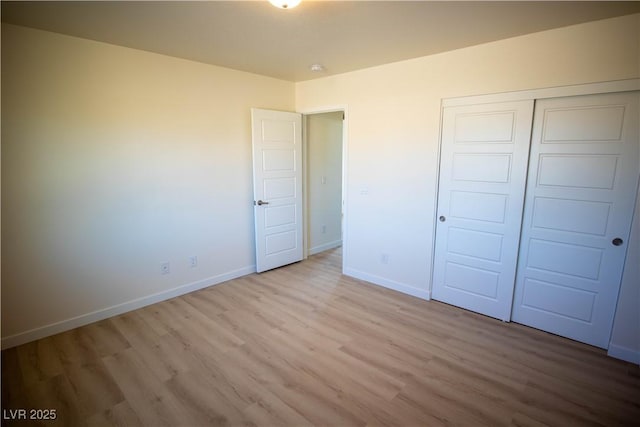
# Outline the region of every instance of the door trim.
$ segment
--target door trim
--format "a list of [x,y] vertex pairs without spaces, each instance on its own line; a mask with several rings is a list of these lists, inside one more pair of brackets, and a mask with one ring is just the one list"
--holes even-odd
[[479,104],[511,101],[565,97],[584,95],[592,95],[606,93],[624,92],[640,90],[640,79],[630,79],[626,80],[610,81],[576,85],[560,86],[556,87],[536,89],[480,95],[448,98],[442,98],[441,107],[459,106],[473,104]]

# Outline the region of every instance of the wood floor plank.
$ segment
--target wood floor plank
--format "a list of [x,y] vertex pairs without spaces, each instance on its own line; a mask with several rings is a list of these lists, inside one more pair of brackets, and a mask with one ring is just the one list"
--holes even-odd
[[[640,418],[640,367],[607,357],[605,351],[520,325],[506,323],[434,301],[426,301],[341,275],[341,250],[336,248],[283,268],[247,276],[2,352],[2,409],[57,409],[57,421],[33,425],[148,426],[504,426],[638,426]],[[31,425],[18,420],[3,420],[2,425]]]
[[127,340],[132,345],[145,361],[148,368],[158,378],[162,380],[168,380],[178,372],[187,370],[188,367],[179,357],[175,356],[175,352],[173,348],[162,345],[163,340],[168,334],[159,335],[140,314],[140,311],[126,314],[110,319],[113,324]]
[[394,343],[388,343],[359,337],[354,340],[340,347],[341,351],[372,366],[374,366],[387,374],[399,379],[404,382],[407,378],[413,375],[423,375],[427,364],[431,357],[422,352],[417,352],[409,347],[402,347]]
[[363,425],[364,421],[357,416],[352,409],[344,406],[334,385],[328,385],[324,377],[319,377],[315,372],[308,372],[304,364],[305,356],[287,349],[270,348],[263,343],[249,341],[251,345],[244,345],[234,351],[232,356],[245,368],[251,377],[256,379],[262,386],[288,406],[293,408],[311,422],[316,425]]
[[185,331],[211,343],[211,344],[224,350],[233,348],[237,346],[241,345],[245,342],[235,334],[233,329],[216,320],[209,318],[197,309],[180,298],[177,298],[170,301],[166,308],[168,315],[172,318],[184,315],[185,323],[182,327]]
[[304,427],[313,425],[310,421],[305,418],[294,409],[283,402],[271,393],[265,393],[260,400],[254,403],[245,409],[244,413],[249,420],[256,425],[269,426],[291,426]]
[[[28,408],[30,404],[26,392],[25,383],[23,377],[18,354],[20,347],[12,348],[2,351],[1,363],[2,381],[1,393],[2,399],[2,410],[15,410]],[[17,420],[15,423],[7,422],[7,425],[17,425]]]
[[92,346],[92,341],[87,338],[84,328],[79,328],[68,332],[54,336],[53,341],[58,353],[66,378],[71,385],[74,392],[83,416],[87,417],[104,410],[124,400],[123,393],[106,370],[96,348]]
[[92,416],[87,419],[87,426],[94,427],[129,427],[142,426],[144,425],[127,401],[123,401],[108,409]]
[[84,337],[101,357],[121,351],[130,347],[130,344],[109,319],[107,319],[86,326],[80,330]]
[[217,387],[217,379],[210,375],[203,375],[199,373],[187,372],[178,374],[165,383],[167,388],[190,414],[192,418],[195,418],[198,425],[224,426],[228,425],[247,426],[255,425],[243,416],[242,411],[237,408],[232,402],[235,396],[225,393],[223,389]]
[[213,295],[209,292],[205,292],[207,290],[205,289],[185,295],[182,298],[185,302],[191,305],[207,316],[214,320],[215,316],[226,311],[227,310],[218,305],[216,299],[211,297]]
[[[484,353],[487,358],[492,358],[495,353],[499,355],[500,362],[495,363],[492,367],[503,366],[502,372],[507,372],[510,368],[531,378],[549,376],[563,379],[565,383],[596,388],[608,389],[622,399],[626,396],[633,395],[638,385],[638,381],[629,375],[624,374],[625,370],[621,369],[620,364],[611,364],[611,359],[602,352],[590,363],[586,363],[584,359],[589,359],[589,355],[594,349],[589,346],[581,350],[566,351],[561,354],[554,350],[554,346],[547,348],[539,345],[537,341],[524,345],[515,340],[507,341],[492,337],[483,337],[477,334],[470,334],[461,341],[452,340],[450,346],[460,352],[466,350],[472,353]],[[483,359],[483,357],[475,357],[476,361]]]
[[62,364],[76,364],[91,363],[100,358],[99,354],[90,341],[86,339],[86,336],[83,332],[83,328],[78,328],[59,334],[55,335],[51,338],[56,349],[58,357]]
[[156,378],[148,368],[144,360],[136,352],[135,348],[130,348],[121,352],[103,358],[105,365],[115,381],[122,389],[127,401],[140,420],[146,425],[171,426],[193,424],[194,420],[170,392],[162,382]]
[[120,389],[106,370],[101,360],[97,360],[93,362],[85,364],[69,364],[64,366],[65,375],[72,386],[81,409],[84,416],[87,417],[104,410],[124,400],[124,397]]
[[[46,426],[50,425],[67,427],[68,426],[80,426],[84,425],[84,420],[89,413],[93,412],[96,406],[94,401],[89,399],[79,400],[77,394],[77,390],[66,375],[59,375],[34,384],[25,390],[27,398],[29,403],[23,408],[30,409],[55,410],[55,419],[51,420],[29,420],[32,424]],[[87,404],[87,408],[82,406]]]
[[522,399],[516,405],[521,413],[526,414],[533,418],[547,423],[563,418],[567,423],[589,425],[631,425],[640,423],[640,396],[637,394],[626,396],[624,400],[584,387],[560,381],[550,376],[542,378],[540,377],[530,380],[524,391]]
[[157,319],[154,315],[154,310],[158,304],[155,304],[148,307],[134,311],[134,313],[144,320],[148,326],[155,334],[160,336],[165,335],[169,333],[171,329],[164,326],[162,322],[157,321]]
[[26,344],[17,348],[18,357],[24,386],[29,386],[41,381],[44,381],[55,376],[63,373],[63,368],[58,356],[51,337],[43,339]]
[[230,352],[224,352],[205,341],[189,341],[188,337],[182,335],[178,332],[173,332],[172,337],[178,342],[190,342],[189,347],[184,349],[184,360],[189,363],[189,374],[197,375],[207,379],[215,388],[216,392],[223,394],[227,399],[238,411],[242,411],[252,404],[258,401],[265,393],[260,382],[245,364],[240,363],[242,359],[237,357],[238,352],[236,348]]
[[365,389],[383,399],[391,400],[405,385],[401,380],[387,374],[373,365],[331,347],[325,348],[317,348],[313,342],[303,337],[284,333],[284,331],[274,331],[271,336],[276,338],[283,346],[293,343],[300,346],[301,352],[309,359],[314,361],[318,368],[324,372],[325,376],[330,374],[337,379],[347,379],[359,389]]

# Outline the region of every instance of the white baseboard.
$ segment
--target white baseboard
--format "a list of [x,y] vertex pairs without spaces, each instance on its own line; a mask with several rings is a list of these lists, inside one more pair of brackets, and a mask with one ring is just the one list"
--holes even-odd
[[321,252],[339,247],[342,245],[342,240],[338,240],[336,241],[330,242],[326,244],[320,245],[314,247],[309,249],[308,255],[310,256]]
[[640,350],[631,349],[613,344],[610,343],[607,354],[612,357],[636,364],[640,364]]
[[398,282],[350,268],[344,268],[344,274],[380,286],[390,289],[426,300],[431,300],[430,291],[417,288]]
[[154,294],[109,307],[61,321],[2,338],[1,343],[2,350],[16,346],[92,323],[156,303],[218,284],[256,272],[256,267],[253,265],[180,286]]

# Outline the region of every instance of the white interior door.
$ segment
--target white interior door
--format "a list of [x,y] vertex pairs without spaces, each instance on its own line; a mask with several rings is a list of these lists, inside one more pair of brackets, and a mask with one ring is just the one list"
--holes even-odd
[[433,284],[433,298],[451,304],[503,320],[510,319],[523,205],[533,106],[533,100],[503,103],[450,107],[445,108],[443,113],[441,158]]
[[302,189],[302,145],[301,114],[258,109],[252,109],[252,132],[255,222],[256,252],[256,266],[258,273],[302,260],[303,256]]
[[625,257],[634,207],[639,168],[639,131],[638,92],[541,100],[536,103],[528,183],[513,314],[514,321],[604,348],[608,345]]

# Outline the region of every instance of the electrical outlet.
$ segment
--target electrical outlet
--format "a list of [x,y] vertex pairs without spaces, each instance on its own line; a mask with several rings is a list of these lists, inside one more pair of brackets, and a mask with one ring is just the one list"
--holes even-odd
[[322,234],[325,234],[326,232],[326,225],[322,225]]
[[190,256],[189,259],[190,267],[193,268],[197,267],[198,263],[198,259],[197,256]]
[[160,270],[161,274],[165,275],[170,273],[170,264],[169,262],[165,262],[160,264]]
[[389,255],[385,253],[384,252],[381,256],[380,260],[382,264],[388,264],[389,262]]

